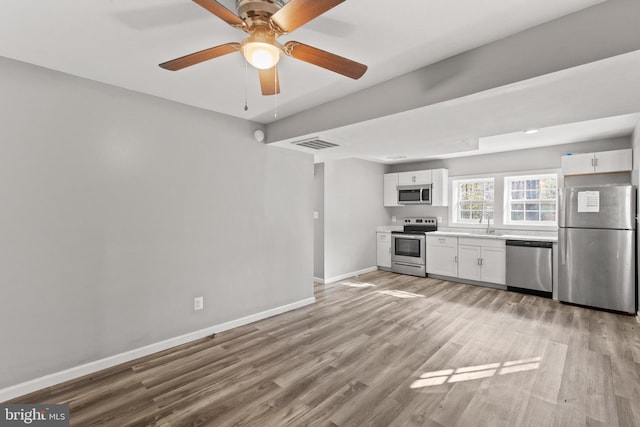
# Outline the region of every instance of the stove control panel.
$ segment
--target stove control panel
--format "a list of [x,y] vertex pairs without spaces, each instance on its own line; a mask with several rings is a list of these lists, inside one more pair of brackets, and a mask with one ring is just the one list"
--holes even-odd
[[404,221],[404,225],[427,225],[436,226],[437,224],[437,218],[435,217],[417,217],[415,218],[405,218]]

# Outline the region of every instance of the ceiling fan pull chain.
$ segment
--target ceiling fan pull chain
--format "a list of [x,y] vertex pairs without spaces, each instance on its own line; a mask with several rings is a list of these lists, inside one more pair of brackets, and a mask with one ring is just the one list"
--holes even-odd
[[245,79],[244,90],[245,100],[244,111],[247,111],[248,109],[248,87],[247,89],[248,83],[248,68],[247,61],[243,61],[245,62]]

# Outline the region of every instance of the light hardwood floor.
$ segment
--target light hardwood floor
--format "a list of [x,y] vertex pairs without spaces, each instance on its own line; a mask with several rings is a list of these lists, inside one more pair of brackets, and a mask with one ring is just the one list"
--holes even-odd
[[72,426],[102,425],[117,426],[140,425],[179,426],[185,425],[310,426],[640,426],[640,325],[634,317],[566,305],[547,299],[486,288],[375,271],[327,289],[316,285],[316,304],[140,359],[15,400],[24,403],[69,403]]

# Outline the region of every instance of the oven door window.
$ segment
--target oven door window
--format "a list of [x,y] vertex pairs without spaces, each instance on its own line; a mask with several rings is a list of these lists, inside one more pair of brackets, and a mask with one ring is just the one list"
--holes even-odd
[[421,200],[421,190],[419,189],[413,189],[409,190],[399,190],[398,195],[398,200],[400,203],[405,202],[420,202]]
[[395,245],[394,252],[395,250],[395,255],[402,256],[421,258],[421,240],[417,239],[412,239],[396,237],[395,240]]

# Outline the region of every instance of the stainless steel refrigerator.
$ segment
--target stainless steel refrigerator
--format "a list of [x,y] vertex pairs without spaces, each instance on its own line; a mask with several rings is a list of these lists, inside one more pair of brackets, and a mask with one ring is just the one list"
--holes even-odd
[[560,301],[629,313],[636,313],[636,234],[636,188],[630,185],[603,185],[565,188],[559,191],[559,246],[558,297]]

